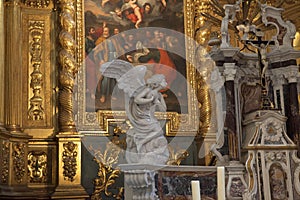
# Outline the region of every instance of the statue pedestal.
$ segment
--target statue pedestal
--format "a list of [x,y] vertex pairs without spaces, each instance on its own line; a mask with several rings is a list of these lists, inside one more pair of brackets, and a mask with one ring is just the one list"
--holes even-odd
[[157,174],[157,170],[158,170],[164,166],[158,166],[142,164],[123,164],[125,165],[120,165],[121,170],[124,172],[125,186],[125,199],[128,200],[132,199],[133,200],[154,200],[159,199],[157,194],[156,193],[155,175]]
[[229,166],[226,166],[226,170],[228,171],[228,181],[226,191],[227,195],[227,199],[235,199],[233,200],[243,199],[243,196],[242,196],[245,191],[247,187],[247,186],[246,182],[244,178],[245,170],[245,166],[241,163],[238,161],[230,161]]

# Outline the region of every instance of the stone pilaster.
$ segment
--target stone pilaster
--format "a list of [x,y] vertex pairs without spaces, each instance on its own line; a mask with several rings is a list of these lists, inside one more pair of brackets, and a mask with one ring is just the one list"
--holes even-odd
[[297,66],[290,66],[285,68],[284,67],[285,73],[285,77],[288,81],[287,92],[285,106],[285,114],[288,119],[287,120],[287,133],[290,138],[298,145],[298,155],[300,151],[300,144],[299,140],[300,134],[300,127],[299,122],[300,124],[299,107],[298,98],[297,83],[297,79],[299,76],[299,67]]
[[224,72],[223,74],[225,78],[226,101],[226,116],[224,128],[227,130],[228,139],[229,153],[230,160],[239,160],[239,138],[237,133],[236,120],[236,115],[235,106],[236,108],[235,99],[235,89],[234,82],[237,70],[235,63],[224,63]]
[[284,85],[285,85],[287,81],[284,76],[284,71],[283,73],[282,69],[273,69],[272,72],[273,76],[271,76],[271,78],[273,86],[274,103],[275,109],[277,109],[281,110],[282,114],[285,115],[284,102]]

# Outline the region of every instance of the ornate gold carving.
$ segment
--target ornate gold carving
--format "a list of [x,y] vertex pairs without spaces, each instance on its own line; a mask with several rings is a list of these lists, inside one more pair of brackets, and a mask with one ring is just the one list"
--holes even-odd
[[30,21],[29,24],[29,28],[31,40],[29,48],[29,50],[31,57],[30,63],[33,68],[33,72],[30,74],[31,78],[30,87],[33,91],[33,96],[30,100],[30,104],[28,112],[28,118],[31,120],[43,120],[45,115],[43,105],[43,100],[41,96],[41,92],[43,81],[43,75],[40,70],[42,62],[42,42],[45,24],[44,21]]
[[167,161],[167,165],[180,165],[180,164],[182,161],[183,160],[189,156],[189,154],[187,150],[181,149],[175,152],[175,149],[171,146],[170,145],[168,146],[169,152],[169,160]]
[[47,180],[47,154],[44,152],[38,151],[40,152],[31,151],[28,155],[28,174],[29,182],[32,183],[45,183]]
[[103,191],[106,196],[112,196],[117,199],[121,199],[123,191],[124,188],[119,188],[119,193],[117,194],[112,194],[112,192],[108,191],[108,188],[114,184],[115,183],[115,179],[119,177],[120,173],[121,173],[119,168],[113,168],[113,165],[117,163],[119,158],[119,155],[122,149],[112,142],[108,142],[105,150],[102,154],[101,150],[94,150],[91,146],[90,149],[93,153],[94,151],[94,161],[98,162],[99,167],[98,176],[99,177],[94,180],[95,189],[92,195],[91,199],[94,200],[99,200],[103,198],[101,198],[101,194]]
[[207,23],[207,21],[203,15],[202,14],[202,13],[206,13],[211,9],[209,5],[210,5],[209,1],[207,0],[197,0],[195,3],[195,28],[194,26],[195,32],[195,40],[201,45],[206,45],[208,41],[208,38],[211,32],[211,24]]
[[76,132],[74,119],[73,102],[72,100],[75,75],[77,74],[78,66],[75,60],[76,43],[74,38],[75,32],[75,28],[76,24],[74,20],[75,14],[74,0],[61,0],[60,3],[61,12],[60,15],[60,24],[62,29],[59,35],[59,40],[62,48],[59,53],[59,61],[60,65],[59,80],[60,86],[58,102],[59,100],[59,116],[58,118],[59,122],[60,130],[64,132]]
[[50,2],[50,0],[24,0],[24,4],[29,7],[38,8],[45,8],[49,6]]
[[78,151],[77,153],[78,147],[78,145],[73,142],[66,142],[68,143],[64,143],[63,146],[64,151],[62,153],[63,171],[63,175],[66,181],[67,180],[68,180],[72,182],[74,181],[74,178],[76,174],[77,166],[77,159]]
[[125,135],[127,132],[131,127],[130,122],[127,120],[120,123],[116,123],[113,130],[113,136],[111,140],[114,144],[123,149],[126,149],[127,147],[126,139]]
[[126,133],[131,127],[130,122],[127,120],[122,123],[117,124],[114,128],[113,130],[114,134],[119,134],[117,135],[122,134],[126,134]]
[[13,144],[13,153],[12,151],[13,163],[14,177],[17,182],[20,183],[23,181],[23,177],[24,177],[26,173],[25,156],[25,144],[23,143],[19,143],[19,142]]
[[201,135],[205,136],[211,124],[211,104],[210,100],[209,89],[203,77],[198,73],[197,72],[196,81],[198,83],[197,88],[197,92],[198,102],[199,102],[198,106],[200,113],[199,131],[203,134]]
[[[194,131],[198,130],[198,128],[194,129],[191,130],[191,124],[195,125],[196,124],[195,120],[199,121],[196,119],[196,115],[192,116],[187,114],[179,114],[175,112],[168,112],[164,113],[160,112],[156,112],[158,113],[155,113],[155,117],[160,120],[166,120],[166,135],[169,136],[181,135],[182,136],[193,136],[196,134],[192,131]],[[114,111],[102,110],[98,110],[97,113],[98,123],[100,127],[100,129],[105,131],[106,134],[108,134],[108,128],[110,123],[115,123],[119,121],[121,120],[119,119],[126,119],[126,115],[124,111]],[[196,109],[198,109],[194,107],[190,109],[195,109],[191,112],[197,112]],[[193,101],[195,101],[194,97],[193,96]],[[192,119],[195,121],[191,122],[191,120]]]
[[2,166],[1,171],[1,183],[5,184],[8,183],[9,173],[9,167],[10,155],[9,157],[10,151],[10,143],[6,141],[3,141],[2,146],[2,160],[1,162]]

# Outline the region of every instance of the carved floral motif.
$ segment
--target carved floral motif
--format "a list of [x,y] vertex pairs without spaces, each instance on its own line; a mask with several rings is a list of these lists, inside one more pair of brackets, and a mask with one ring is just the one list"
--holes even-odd
[[2,161],[1,178],[1,183],[5,183],[4,184],[8,182],[9,174],[9,163],[10,143],[6,141],[3,141],[2,148]]
[[283,152],[269,152],[267,153],[266,154],[266,161],[269,162],[279,161],[285,163],[286,163],[287,159],[286,158],[286,154]]
[[13,163],[14,177],[17,182],[20,183],[23,181],[23,177],[24,177],[26,173],[25,156],[25,144],[23,143],[14,143],[13,146],[13,151],[12,155],[13,159]]
[[77,168],[77,159],[78,151],[77,153],[78,145],[72,142],[66,142],[68,143],[64,143],[63,146],[64,151],[62,153],[63,169],[63,173],[65,180],[74,181],[74,178],[76,174]]
[[44,152],[35,152],[33,151],[28,154],[28,174],[29,182],[34,183],[45,183],[47,180],[47,154]]
[[110,142],[108,143],[107,143],[105,151],[104,150],[103,154],[101,150],[94,150],[91,146],[90,149],[93,153],[94,151],[94,161],[96,161],[99,166],[98,172],[98,176],[94,181],[95,188],[91,198],[93,200],[101,200],[101,194],[104,193],[104,195],[108,196],[112,196],[116,199],[121,199],[121,198],[123,194],[123,187],[119,188],[119,190],[118,194],[112,194],[108,189],[114,184],[116,180],[114,179],[118,178],[121,172],[119,168],[113,168],[113,165],[117,163],[122,149],[120,148],[115,144],[111,142]]
[[264,143],[267,144],[283,144],[282,139],[283,135],[282,132],[281,123],[273,119],[274,120],[270,119],[263,125],[263,131],[265,134],[264,139]]

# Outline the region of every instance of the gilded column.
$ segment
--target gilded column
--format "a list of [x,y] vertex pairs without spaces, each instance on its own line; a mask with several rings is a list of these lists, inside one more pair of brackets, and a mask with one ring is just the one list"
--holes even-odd
[[76,42],[75,37],[76,33],[76,16],[83,14],[75,8],[76,1],[72,0],[63,0],[59,2],[59,26],[60,24],[59,42],[61,47],[59,52],[59,74],[58,79],[59,85],[58,108],[58,116],[59,134],[57,135],[58,141],[58,185],[54,193],[51,198],[54,199],[86,199],[88,196],[81,184],[81,135],[76,132],[74,117],[73,100],[73,89],[75,82],[75,78],[77,74],[79,65],[76,61],[75,57],[76,51]]
[[21,61],[21,50],[20,46],[21,36],[20,32],[21,28],[20,9],[20,1],[6,1],[5,17],[6,21],[5,23],[6,29],[5,37],[6,43],[5,42],[6,48],[5,47],[6,58],[5,63],[6,67],[5,74],[5,81],[6,85],[5,92],[5,107],[6,128],[10,131],[16,132],[20,132],[21,114],[21,106],[22,104],[20,96],[22,90],[21,71],[22,62]]
[[4,115],[4,88],[5,84],[4,79],[4,63],[5,55],[3,49],[5,48],[4,29],[4,8],[3,1],[0,1],[0,49],[2,49],[2,51],[0,51],[0,128],[3,127],[4,127],[4,120],[5,122]]
[[75,59],[76,44],[75,37],[75,25],[76,27],[75,18],[75,8],[73,0],[64,0],[60,2],[61,13],[60,11],[60,19],[61,30],[59,36],[59,41],[62,48],[59,53],[59,63],[60,65],[58,81],[59,81],[59,96],[58,100],[59,106],[59,111],[58,118],[59,128],[61,132],[76,132],[76,129],[74,119],[73,101],[72,101],[74,82],[75,84],[75,77],[77,73],[78,69],[78,64]]
[[284,68],[285,72],[284,74],[288,81],[288,85],[287,86],[286,91],[288,94],[284,97],[286,97],[285,104],[285,114],[288,118],[286,124],[287,122],[287,133],[290,138],[298,145],[298,155],[300,151],[300,141],[299,143],[300,137],[300,127],[299,122],[300,124],[299,107],[298,98],[297,83],[297,79],[299,76],[299,67],[295,65],[296,66],[291,66]]
[[238,137],[236,123],[236,115],[235,106],[236,108],[235,99],[235,91],[234,82],[236,74],[237,69],[235,63],[224,63],[224,74],[225,80],[226,100],[226,115],[224,127],[227,131],[228,139],[229,154],[230,160],[239,160],[239,155],[238,148],[239,150]]

